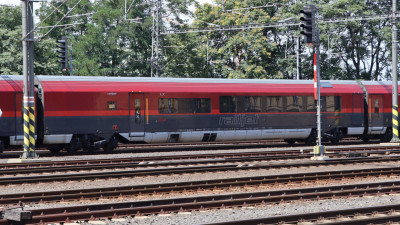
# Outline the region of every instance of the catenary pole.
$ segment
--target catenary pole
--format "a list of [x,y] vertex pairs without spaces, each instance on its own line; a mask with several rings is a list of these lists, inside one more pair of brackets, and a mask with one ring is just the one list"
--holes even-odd
[[398,65],[397,47],[398,43],[397,38],[397,34],[398,30],[397,25],[397,19],[396,15],[397,11],[397,0],[392,0],[393,5],[392,6],[392,122],[393,136],[391,142],[396,143],[400,143],[398,127],[398,86],[397,63]]
[[34,86],[34,73],[33,68],[34,56],[34,32],[30,32],[34,28],[33,13],[33,0],[23,0],[22,9],[22,19],[23,55],[23,107],[22,111],[23,117],[23,123],[24,141],[23,143],[24,151],[21,157],[25,159],[30,158],[36,158],[35,147],[35,109]]

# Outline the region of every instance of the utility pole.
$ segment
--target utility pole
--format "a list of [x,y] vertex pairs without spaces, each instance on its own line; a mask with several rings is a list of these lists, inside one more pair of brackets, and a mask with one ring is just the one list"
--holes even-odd
[[22,111],[23,117],[24,144],[23,145],[24,151],[20,158],[26,159],[38,158],[35,152],[35,108],[34,85],[34,32],[32,32],[34,26],[33,15],[33,0],[22,0],[22,22],[23,66],[23,107]]
[[398,122],[398,83],[397,66],[398,62],[397,47],[398,44],[397,35],[398,30],[397,25],[397,20],[396,16],[397,10],[397,0],[392,0],[392,55],[392,126],[393,136],[391,142],[394,143],[400,143],[398,127],[399,127]]
[[151,68],[151,76],[154,77],[158,77],[162,76],[163,70],[163,38],[162,29],[163,25],[162,16],[162,0],[154,0],[153,3],[153,16],[152,39],[152,45]]

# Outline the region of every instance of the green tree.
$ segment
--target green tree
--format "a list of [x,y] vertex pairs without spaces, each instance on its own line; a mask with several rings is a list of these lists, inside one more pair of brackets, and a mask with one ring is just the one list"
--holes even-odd
[[[201,52],[207,52],[208,57],[207,61],[212,68],[206,71],[212,70],[214,74],[213,77],[236,78],[282,78],[282,74],[277,73],[279,72],[277,61],[274,57],[278,52],[277,44],[271,34],[275,30],[270,28],[259,29],[237,30],[219,32],[211,32],[201,38],[206,47],[203,43]],[[276,3],[276,1],[254,0],[237,1],[229,0],[217,0],[215,5],[203,4],[205,5],[197,5],[196,16],[193,26],[197,27],[216,26],[233,26],[251,24],[264,24],[278,21],[279,19],[276,15],[276,10],[258,6],[264,6],[268,3]],[[208,74],[203,75],[208,77]]]
[[20,7],[4,7],[0,7],[0,21],[2,21],[0,24],[0,74],[22,74],[22,41],[21,43],[22,32],[21,23],[22,25],[21,11]]
[[[71,11],[72,16],[65,17],[60,24],[78,24],[72,27],[55,28],[50,35],[54,38],[59,38],[64,35],[72,42],[75,74],[80,75],[126,76],[150,76],[151,39],[152,15],[152,2],[143,0],[128,1],[128,11],[126,15],[127,20],[125,20],[124,4],[125,0],[112,0],[96,1],[92,3],[88,0],[82,0],[77,7],[71,10],[79,0],[73,0],[63,4],[62,2],[54,1],[49,4],[43,4],[41,18],[44,19],[54,10],[51,4],[55,7],[59,7],[61,12],[58,12],[51,15],[45,25],[51,25],[62,19],[67,12]],[[185,22],[180,16],[189,13],[188,6],[194,0],[170,0],[165,2],[164,13],[179,23]],[[171,26],[167,22],[165,26]],[[76,15],[86,15],[82,17]],[[48,30],[43,30],[44,34]],[[138,19],[134,21],[131,19]]]
[[[343,79],[381,80],[387,72],[390,61],[388,58],[390,50],[389,46],[390,40],[390,22],[387,20],[365,20],[363,21],[352,21],[340,23],[329,24],[325,24],[321,26],[323,33],[321,37],[324,44],[324,52],[325,56],[330,62],[337,61],[336,66],[325,65],[324,67],[338,67],[342,68],[342,76],[335,76],[335,74],[329,74],[327,78]],[[350,18],[357,16],[386,15],[390,14],[391,2],[379,2],[371,0],[364,1],[352,0],[348,1],[340,0],[330,3],[326,0],[320,2],[321,11],[325,19]]]
[[[23,67],[22,58],[22,13],[21,7],[6,7],[4,6],[0,8],[0,25],[0,74],[22,74]],[[45,40],[41,42],[35,42],[34,68],[34,74],[54,74],[56,71],[57,64],[52,62],[54,60],[55,56],[51,46],[54,46],[52,42],[48,40]]]
[[[320,22],[322,21],[350,19],[356,17],[378,15],[386,15],[390,14],[391,2],[380,2],[369,0],[365,1],[353,0],[321,0],[317,1],[313,1],[319,11],[321,47],[321,75],[322,79],[350,79],[379,80],[387,76],[390,52],[390,22],[387,20],[373,20],[333,22]],[[308,1],[302,0],[294,2],[287,8],[281,8],[280,14],[285,18],[294,18],[298,19],[300,11]],[[312,79],[313,75],[312,68],[312,52],[310,48],[304,47],[309,50],[303,56],[303,62],[302,66],[304,78]],[[299,36],[300,29],[297,27],[292,27],[287,29]],[[290,46],[294,43],[287,43]]]

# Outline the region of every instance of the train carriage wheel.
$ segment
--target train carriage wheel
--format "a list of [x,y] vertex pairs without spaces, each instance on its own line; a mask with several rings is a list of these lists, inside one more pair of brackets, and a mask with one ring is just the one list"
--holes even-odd
[[118,145],[118,141],[116,137],[114,136],[112,137],[104,144],[103,149],[105,152],[112,152]]
[[285,139],[286,142],[291,146],[293,146],[296,141],[292,139]]
[[69,154],[73,154],[77,153],[78,149],[70,146],[67,146],[66,149]]
[[331,143],[335,145],[339,144],[339,139],[335,138],[333,139],[331,139]]
[[384,134],[380,136],[380,141],[383,142],[387,142],[391,141],[391,140],[393,136],[393,132],[391,127],[388,127],[385,133],[386,134]]
[[3,152],[5,148],[5,145],[3,141],[1,139],[0,141],[0,153],[4,153]]
[[58,146],[54,147],[51,147],[49,148],[50,152],[54,155],[58,154],[62,149],[62,147]]
[[314,145],[316,144],[317,132],[315,129],[313,129],[310,134],[308,138],[304,140],[305,144],[308,145]]

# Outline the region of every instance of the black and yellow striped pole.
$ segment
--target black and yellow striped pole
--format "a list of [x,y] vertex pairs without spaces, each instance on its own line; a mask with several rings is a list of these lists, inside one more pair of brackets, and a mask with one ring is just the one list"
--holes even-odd
[[[35,103],[34,98],[33,96],[29,96],[29,103],[28,101],[29,109],[29,142],[30,140],[29,147],[29,157],[35,157]],[[32,94],[34,94],[33,92]]]
[[397,45],[398,45],[397,34],[398,30],[397,25],[397,0],[393,0],[392,3],[392,58],[392,122],[393,136],[391,142],[394,143],[400,143],[398,128],[398,77],[397,73],[398,69],[397,67],[398,62]]
[[24,106],[22,111],[23,115],[23,123],[24,141],[23,146],[24,150],[23,155],[20,157],[24,159],[31,158],[37,158],[35,151],[35,111],[34,113],[35,108],[35,104],[34,97],[32,96],[24,96],[23,104]]
[[24,151],[22,158],[27,158],[29,154],[30,143],[30,139],[29,122],[29,115],[28,96],[24,96],[23,105],[23,111],[22,109],[23,116],[23,123],[24,141],[23,145]]
[[[398,105],[393,105],[392,108],[392,122],[393,136],[391,142],[395,142],[396,143],[400,142],[399,137],[398,124],[399,126],[398,119]],[[396,96],[397,98],[397,95]]]
[[34,75],[33,66],[34,50],[33,13],[33,0],[22,0],[22,33],[23,55],[23,93],[24,93],[22,114],[23,120],[23,124],[24,140],[23,145],[24,151],[20,158],[26,159],[31,158],[37,158],[35,151],[35,109],[34,86]]

